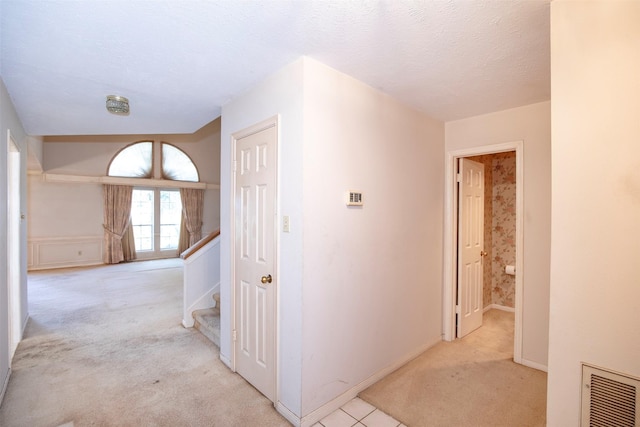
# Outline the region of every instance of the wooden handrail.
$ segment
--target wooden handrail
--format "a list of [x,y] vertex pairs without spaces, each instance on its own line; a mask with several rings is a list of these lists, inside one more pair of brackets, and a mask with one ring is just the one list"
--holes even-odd
[[188,249],[181,253],[180,257],[185,260],[194,254],[200,249],[210,242],[218,236],[220,235],[220,229],[219,229],[212,232],[206,236],[201,239],[192,246],[188,248]]

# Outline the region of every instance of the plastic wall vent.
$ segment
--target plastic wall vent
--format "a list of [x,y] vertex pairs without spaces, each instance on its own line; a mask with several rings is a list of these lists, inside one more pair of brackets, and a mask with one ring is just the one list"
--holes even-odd
[[629,376],[583,364],[582,422],[582,427],[640,427],[640,414],[638,410],[640,403],[638,391],[640,380]]
[[363,204],[363,199],[362,194],[361,192],[353,191],[349,191],[347,195],[347,206],[362,206]]

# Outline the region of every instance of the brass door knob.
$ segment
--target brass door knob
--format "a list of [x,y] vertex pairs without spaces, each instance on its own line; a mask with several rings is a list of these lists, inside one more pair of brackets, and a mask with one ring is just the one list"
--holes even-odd
[[270,274],[267,276],[262,276],[261,279],[261,283],[265,284],[268,283],[272,283],[272,277]]
[[481,251],[480,255],[483,257],[487,256],[489,254],[485,251]]

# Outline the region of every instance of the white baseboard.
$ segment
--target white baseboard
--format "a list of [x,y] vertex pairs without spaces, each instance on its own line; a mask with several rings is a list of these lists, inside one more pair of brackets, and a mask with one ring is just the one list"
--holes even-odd
[[6,392],[11,374],[12,372],[10,368],[7,370],[7,374],[4,382],[1,389],[0,390],[0,405],[2,404],[4,396]]
[[298,417],[281,403],[279,401],[275,403],[275,409],[288,421],[295,427],[301,427],[301,419]]
[[377,372],[366,379],[302,418],[299,427],[307,427],[311,426],[336,410],[343,406],[358,395],[362,391],[398,369],[417,357],[441,341],[439,337],[436,341],[423,345],[416,350],[405,356],[400,358],[386,367]]
[[220,282],[209,289],[187,308],[183,314],[183,318],[182,323],[185,328],[189,328],[194,326],[195,322],[193,318],[193,312],[197,310],[202,309],[213,307],[214,305],[213,295],[219,291],[220,287]]
[[225,364],[229,369],[233,371],[231,363],[231,360],[225,356],[221,353],[220,353],[219,357],[223,364]]
[[522,365],[535,369],[546,372],[548,372],[548,367],[545,365],[535,362],[526,359],[522,359],[521,362]]
[[484,306],[483,312],[486,312],[491,309],[495,309],[504,311],[509,312],[515,312],[515,308],[501,305],[495,304],[491,304],[485,307]]
[[27,312],[25,317],[23,321],[21,333],[20,337],[20,341],[24,338],[24,334],[26,330],[30,317],[29,313]]

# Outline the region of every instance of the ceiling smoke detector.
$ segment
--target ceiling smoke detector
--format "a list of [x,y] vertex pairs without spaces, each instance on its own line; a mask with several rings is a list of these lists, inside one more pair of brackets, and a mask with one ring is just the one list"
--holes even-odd
[[129,114],[129,100],[125,97],[113,95],[107,96],[106,105],[107,110],[111,113],[116,114],[124,115]]

